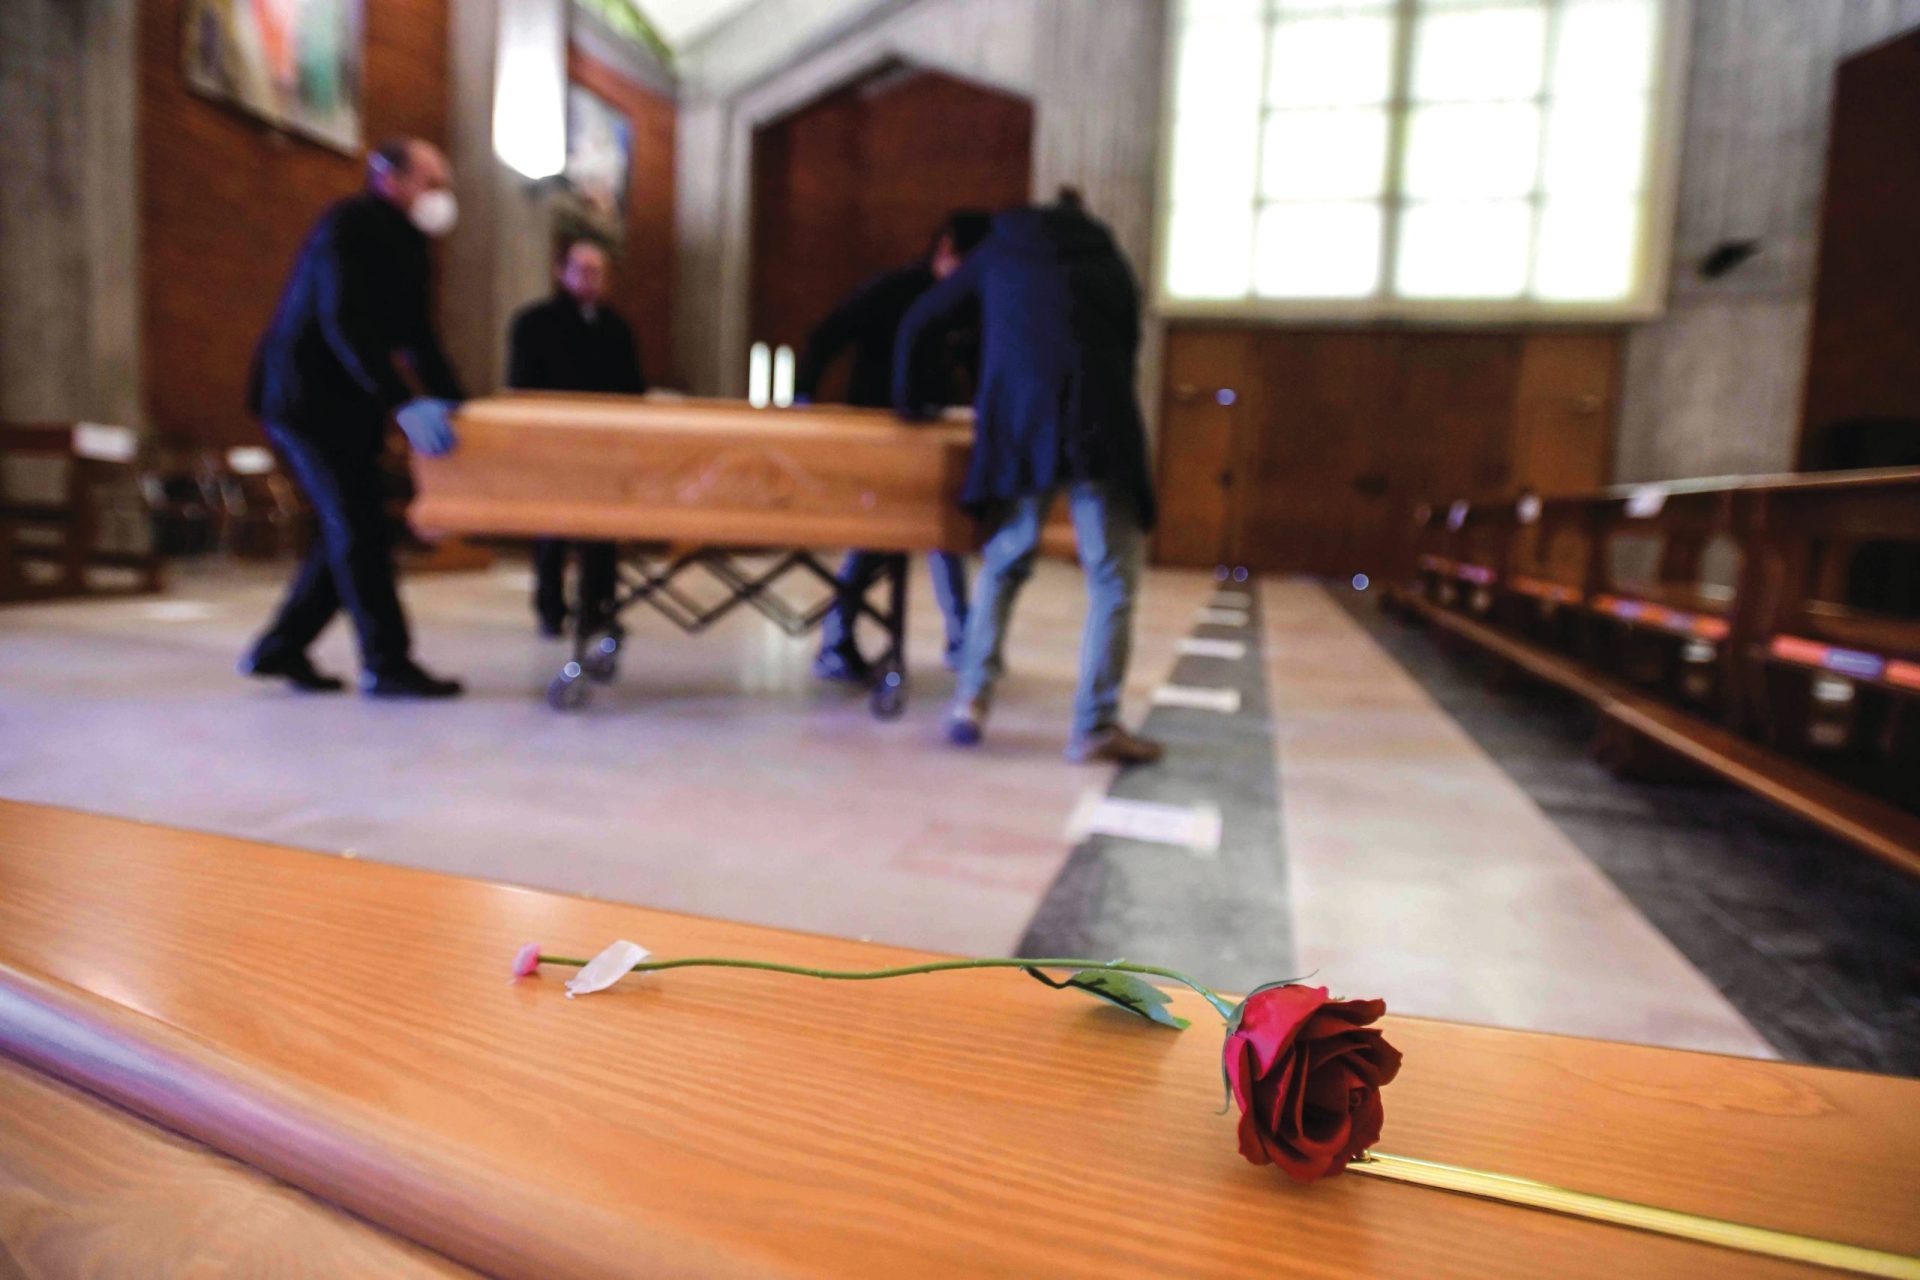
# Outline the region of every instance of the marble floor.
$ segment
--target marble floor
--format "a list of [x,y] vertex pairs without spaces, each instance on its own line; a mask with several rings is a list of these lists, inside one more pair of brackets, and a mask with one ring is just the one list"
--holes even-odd
[[[988,742],[972,753],[946,747],[937,720],[952,679],[938,668],[939,635],[924,574],[914,580],[913,692],[902,720],[875,723],[860,696],[810,679],[810,647],[743,613],[696,639],[639,615],[617,681],[577,714],[554,713],[540,697],[564,650],[534,637],[521,568],[418,577],[405,586],[423,662],[468,679],[470,696],[446,705],[389,705],[347,697],[305,697],[232,675],[232,662],[271,606],[281,579],[270,566],[183,566],[164,597],[0,609],[0,795],[670,908],[950,951],[1006,953],[1046,918],[1075,918],[1102,947],[1173,946],[1205,976],[1309,973],[1351,994],[1381,994],[1405,1012],[1750,1054],[1773,1051],[1726,999],[1408,674],[1316,585],[1249,583],[1244,652],[1231,660],[1190,640],[1237,642],[1209,575],[1154,569],[1145,582],[1128,706],[1176,746],[1167,764],[1119,778],[1060,759],[1084,602],[1074,569],[1047,563],[1022,599]],[[1111,786],[1114,798],[1214,814],[1213,844],[1168,848],[1149,833],[1089,835],[1085,824]],[[1097,920],[1060,908],[1090,839],[1128,861],[1134,890]],[[1168,682],[1234,687],[1240,706],[1217,731],[1203,709],[1149,704]],[[322,666],[349,671],[351,643],[339,627],[318,648]]]

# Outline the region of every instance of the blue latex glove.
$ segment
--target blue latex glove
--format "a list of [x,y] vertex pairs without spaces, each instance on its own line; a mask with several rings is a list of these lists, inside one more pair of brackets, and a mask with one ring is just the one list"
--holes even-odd
[[435,457],[450,453],[457,443],[450,419],[455,402],[435,398],[421,397],[410,401],[399,409],[396,415],[397,422],[414,450],[425,456]]

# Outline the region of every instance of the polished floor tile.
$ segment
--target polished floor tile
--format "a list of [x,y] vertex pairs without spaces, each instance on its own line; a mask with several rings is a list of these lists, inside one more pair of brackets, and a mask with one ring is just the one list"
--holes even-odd
[[[924,573],[913,575],[910,702],[901,720],[875,722],[858,692],[819,685],[808,672],[813,641],[790,639],[747,610],[700,637],[685,637],[661,618],[637,612],[619,678],[576,714],[555,713],[541,698],[566,646],[534,637],[524,569],[422,576],[404,587],[423,663],[468,679],[469,696],[450,704],[380,704],[349,696],[305,696],[233,675],[233,663],[273,605],[282,573],[258,566],[184,566],[166,599],[76,602],[0,610],[0,794],[424,867],[778,925],[957,951],[1004,952],[1013,946],[1068,851],[1062,834],[1075,803],[1108,775],[1061,760],[1085,597],[1072,566],[1045,563],[1022,599],[1012,631],[1009,675],[985,745],[961,752],[940,740],[939,716],[952,680],[940,667],[940,626]],[[1143,709],[1209,583],[1200,574],[1154,573],[1143,595],[1131,702]],[[353,646],[338,622],[315,651],[322,667],[350,674]]]
[[1315,583],[1279,581],[1265,586],[1266,660],[1277,735],[1283,838],[1290,873],[1298,964],[1344,992],[1383,996],[1405,1011],[1466,1021],[1763,1056],[1774,1051],[1725,998],[1572,843],[1521,788]]

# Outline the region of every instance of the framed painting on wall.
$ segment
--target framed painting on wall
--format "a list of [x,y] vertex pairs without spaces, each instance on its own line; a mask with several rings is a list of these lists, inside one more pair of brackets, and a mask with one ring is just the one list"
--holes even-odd
[[629,117],[610,101],[577,83],[569,85],[566,178],[573,213],[596,234],[617,243],[623,238],[632,167],[633,127]]
[[363,0],[186,0],[183,51],[185,79],[195,91],[233,105],[282,129],[352,154],[362,145]]

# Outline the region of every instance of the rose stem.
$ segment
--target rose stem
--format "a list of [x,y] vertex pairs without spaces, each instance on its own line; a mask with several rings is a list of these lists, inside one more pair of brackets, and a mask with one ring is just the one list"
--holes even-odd
[[[829,970],[762,961],[706,957],[640,962],[630,972],[639,973],[689,967],[723,967],[769,971],[829,980],[874,980],[952,970],[996,968],[1060,968],[1106,970],[1163,977],[1186,985],[1205,998],[1222,1017],[1231,1017],[1232,1005],[1222,997],[1186,974],[1167,968],[1122,961],[1105,962],[1075,958],[1040,958],[1030,959],[998,958],[945,961],[873,970]],[[538,963],[583,967],[589,960],[542,954]]]

